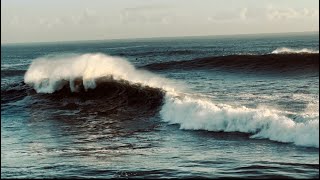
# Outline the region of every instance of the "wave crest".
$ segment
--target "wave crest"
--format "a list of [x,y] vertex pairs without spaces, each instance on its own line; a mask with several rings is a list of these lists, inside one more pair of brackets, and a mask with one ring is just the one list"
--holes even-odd
[[24,77],[24,82],[34,88],[39,93],[52,93],[61,89],[64,81],[68,81],[70,86],[71,91],[76,91],[77,88],[74,80],[81,78],[85,90],[94,89],[96,86],[95,80],[98,78],[112,75],[115,80],[126,80],[132,83],[139,83],[143,85],[160,88],[167,90],[175,90],[169,85],[174,83],[158,76],[156,76],[146,71],[136,70],[133,65],[132,65],[124,59],[119,57],[113,57],[99,53],[97,54],[89,54],[66,56],[62,56],[44,57],[34,60],[27,71]]
[[272,54],[290,54],[295,53],[293,54],[306,53],[310,53],[314,54],[315,53],[319,53],[319,50],[307,49],[309,48],[296,49],[284,47],[280,47],[282,48],[277,48],[276,50],[272,51]]

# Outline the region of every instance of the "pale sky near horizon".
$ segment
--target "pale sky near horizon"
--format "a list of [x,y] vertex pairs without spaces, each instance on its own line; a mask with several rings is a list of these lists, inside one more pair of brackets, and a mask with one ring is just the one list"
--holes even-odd
[[290,32],[319,31],[319,0],[69,0],[65,1],[59,0],[30,0],[26,1],[16,0],[1,0],[1,43],[34,42],[72,41],[79,40],[94,40],[136,38],[161,37],[215,35],[242,34],[271,33]]

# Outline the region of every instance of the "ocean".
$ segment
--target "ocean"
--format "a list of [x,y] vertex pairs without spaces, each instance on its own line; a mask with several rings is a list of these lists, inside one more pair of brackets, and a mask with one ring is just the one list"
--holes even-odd
[[158,38],[117,40],[41,43],[17,44],[1,45],[1,178],[218,178],[229,177],[252,178],[319,178],[319,33],[279,34]]

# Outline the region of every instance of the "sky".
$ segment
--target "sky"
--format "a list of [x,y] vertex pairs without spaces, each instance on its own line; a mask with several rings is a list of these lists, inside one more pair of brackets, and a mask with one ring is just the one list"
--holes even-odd
[[158,37],[195,36],[241,34],[274,33],[291,32],[319,31],[319,0],[53,0],[1,0],[1,44],[9,43],[32,42],[45,42],[91,40],[97,40]]

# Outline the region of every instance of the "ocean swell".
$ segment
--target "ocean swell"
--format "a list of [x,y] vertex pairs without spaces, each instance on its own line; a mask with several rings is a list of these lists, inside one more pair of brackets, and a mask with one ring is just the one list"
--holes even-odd
[[221,56],[201,58],[191,60],[166,62],[149,64],[141,67],[142,69],[155,70],[186,69],[184,70],[202,69],[207,70],[214,69],[228,71],[236,71],[239,73],[253,73],[257,74],[262,73],[271,74],[292,75],[319,74],[319,54],[269,54],[267,55],[235,55]]
[[[34,60],[25,75],[25,83],[35,89],[38,94],[38,98],[43,98],[59,102],[66,99],[83,99],[87,101],[94,100],[92,104],[84,106],[80,109],[84,111],[89,108],[93,111],[105,112],[107,114],[113,113],[120,114],[127,113],[129,108],[134,113],[124,117],[134,117],[140,114],[153,114],[159,112],[163,121],[173,124],[179,124],[181,129],[217,131],[228,132],[242,132],[252,134],[251,138],[264,138],[280,142],[293,143],[297,145],[312,147],[319,147],[319,116],[309,117],[301,122],[297,122],[278,111],[270,109],[265,109],[241,107],[235,107],[225,104],[218,104],[208,100],[196,98],[189,94],[185,94],[182,87],[176,82],[142,70],[138,70],[124,59],[101,54],[86,54],[70,56],[44,57]],[[69,102],[68,107],[75,107],[71,105]],[[76,104],[75,109],[80,108]]]

